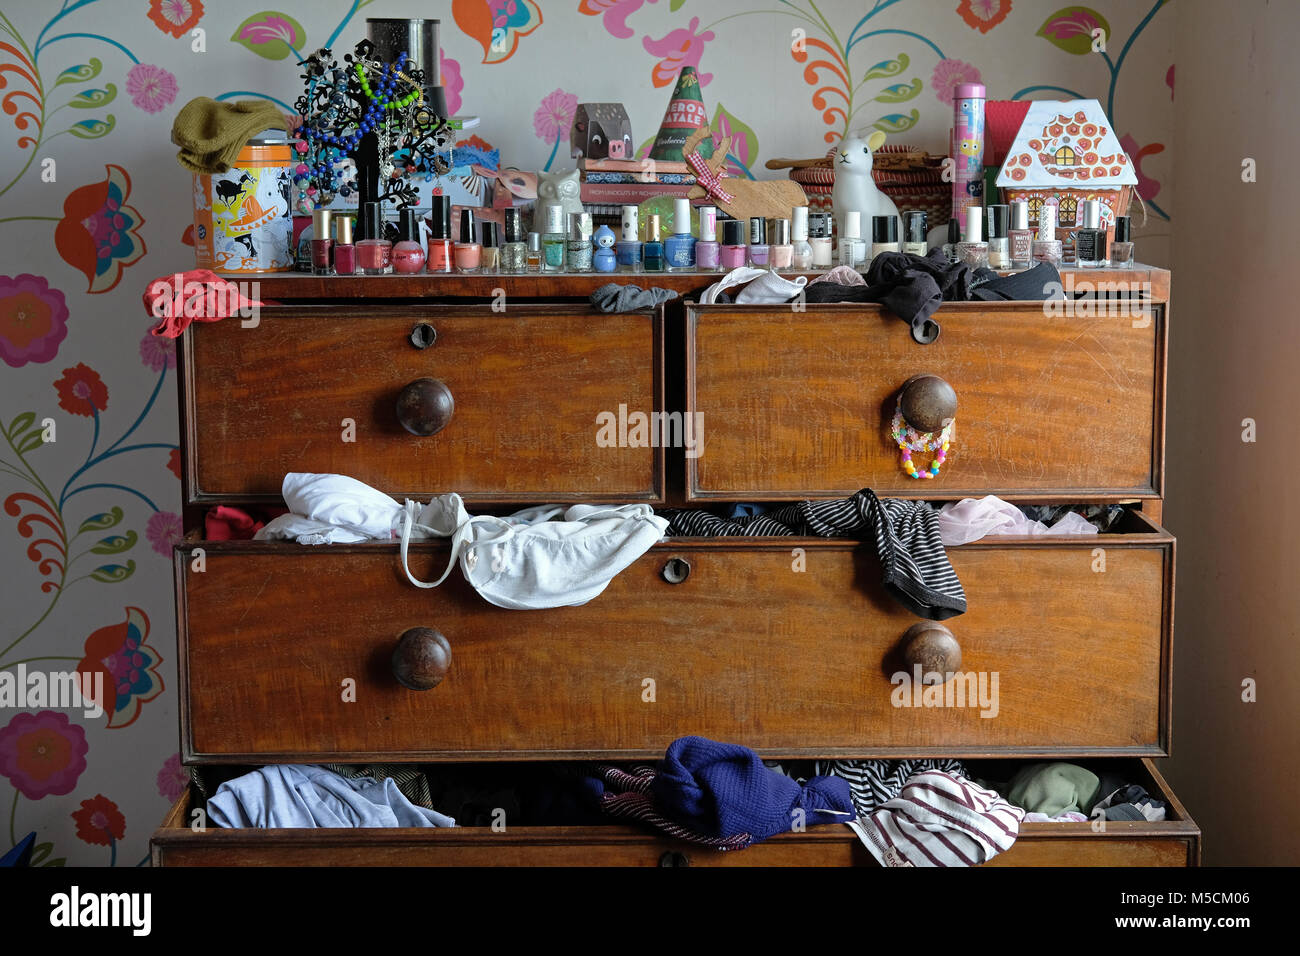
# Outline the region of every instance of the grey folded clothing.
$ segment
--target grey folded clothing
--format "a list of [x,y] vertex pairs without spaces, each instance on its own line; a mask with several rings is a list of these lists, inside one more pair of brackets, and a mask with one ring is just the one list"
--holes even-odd
[[677,297],[678,293],[672,290],[659,287],[646,289],[630,284],[608,283],[594,290],[590,296],[590,302],[597,310],[607,313],[618,313],[642,310],[655,307],[662,303]]

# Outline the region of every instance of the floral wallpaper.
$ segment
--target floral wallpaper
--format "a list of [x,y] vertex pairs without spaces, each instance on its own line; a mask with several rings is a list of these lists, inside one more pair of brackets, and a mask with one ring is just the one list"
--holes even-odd
[[[440,16],[443,81],[452,110],[482,119],[461,145],[474,162],[536,170],[568,167],[568,127],[579,101],[623,101],[632,119],[634,142],[652,142],[680,67],[694,65],[716,131],[733,136],[731,171],[761,177],[766,158],[818,156],[847,131],[871,128],[937,153],[946,149],[953,85],[979,79],[1000,99],[1090,97],[1100,99],[1139,171],[1149,220],[1139,235],[1146,261],[1164,261],[1170,209],[1162,188],[1168,178],[1174,84],[1170,3],[1108,0],[1062,7],[1061,0],[781,0],[759,5],[733,0],[450,0],[0,0],[0,362],[0,753],[0,854],[35,830],[37,865],[146,865],[148,836],[186,783],[179,761],[171,545],[181,533],[174,342],[150,336],[140,297],[149,279],[193,266],[189,176],[176,164],[168,133],[175,111],[192,97],[265,97],[287,108],[299,91],[297,59],[320,46],[347,48],[363,35],[366,16]],[[101,712],[12,698],[18,677],[33,672],[69,672],[102,682]]]

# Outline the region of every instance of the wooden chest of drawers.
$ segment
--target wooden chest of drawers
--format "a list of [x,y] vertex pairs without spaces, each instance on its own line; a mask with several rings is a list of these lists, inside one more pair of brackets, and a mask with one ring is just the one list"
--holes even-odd
[[[188,541],[176,549],[182,753],[185,764],[638,760],[659,757],[672,739],[691,733],[747,745],[766,758],[951,756],[1014,763],[1041,757],[1106,760],[1171,803],[1167,822],[1145,824],[1030,824],[998,864],[1183,865],[1199,861],[1199,832],[1148,759],[1169,754],[1174,540],[1160,525],[1168,273],[1140,268],[1126,278],[1150,284],[1150,297],[1116,315],[1048,316],[1040,303],[952,304],[939,311],[943,335],[929,347],[912,342],[905,325],[876,306],[669,306],[657,312],[599,315],[579,299],[604,279],[488,276],[266,279],[260,325],[245,329],[236,320],[192,327],[183,340],[181,378]],[[1099,537],[991,538],[948,550],[970,610],[946,623],[961,646],[963,670],[997,676],[996,707],[898,708],[890,694],[915,617],[883,593],[871,546],[852,541],[792,538],[672,538],[652,548],[585,606],[519,613],[488,605],[456,573],[434,592],[409,586],[392,543],[306,547],[280,542],[206,542],[198,532],[208,505],[276,503],[286,471],[346,473],[400,499],[458,491],[474,511],[540,502],[637,501],[677,506],[844,496],[869,486],[883,496],[953,499],[991,494],[1026,503],[1123,503],[1128,513]],[[786,835],[739,854],[714,854],[623,827],[352,831],[190,830],[193,795],[187,793],[153,838],[155,864],[564,865],[850,865],[873,862],[847,827]],[[914,373],[940,374],[958,391],[959,429],[942,475],[924,485],[902,474],[887,428],[899,387]],[[703,422],[699,454],[632,441],[612,447],[596,442],[598,415],[623,411],[681,413]],[[430,692],[402,688],[390,670],[391,651],[404,631],[437,627],[452,648],[448,677]],[[395,402],[408,386],[430,378],[446,386],[448,424],[422,438],[403,429]],[[435,578],[448,559],[445,545],[413,546],[412,571]],[[652,280],[687,292],[709,277],[673,274]],[[355,682],[354,701],[341,699],[341,680]],[[489,304],[504,289],[505,311]]]

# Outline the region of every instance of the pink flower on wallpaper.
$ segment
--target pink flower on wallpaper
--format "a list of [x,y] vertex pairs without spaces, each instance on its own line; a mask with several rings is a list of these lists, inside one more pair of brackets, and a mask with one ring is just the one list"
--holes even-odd
[[190,780],[190,776],[186,768],[182,766],[179,753],[175,753],[166,760],[157,775],[156,782],[159,794],[166,799],[173,802],[179,799]]
[[464,81],[459,62],[446,56],[444,52],[440,52],[440,82],[444,89],[447,107],[450,114],[454,115],[459,112],[462,104],[461,94],[464,88]]
[[153,335],[151,331],[147,331],[140,342],[139,349],[142,361],[155,372],[160,372],[166,369],[174,369],[176,365],[176,340],[170,337]]
[[932,74],[931,85],[940,101],[951,106],[956,86],[967,83],[982,83],[980,71],[970,64],[954,59],[944,59],[937,64]]
[[69,313],[62,291],[50,288],[45,278],[30,274],[21,274],[15,277],[0,276],[0,359],[15,369],[30,362],[41,363],[54,359],[61,343],[66,338]]
[[146,526],[146,536],[154,550],[165,557],[171,558],[173,544],[180,541],[183,536],[182,524],[180,516],[174,513],[159,511],[150,517]]
[[59,406],[71,414],[94,418],[97,411],[106,411],[108,399],[108,390],[99,373],[82,363],[64,370],[62,376],[53,383],[57,393]]
[[1164,151],[1165,147],[1163,143],[1152,143],[1139,148],[1137,142],[1128,134],[1124,134],[1120,139],[1120,144],[1133,162],[1138,181],[1136,189],[1139,195],[1145,200],[1153,200],[1159,193],[1161,189],[1161,182],[1142,173],[1142,160],[1147,157]]
[[1013,0],[961,0],[957,8],[959,14],[968,25],[982,33],[987,33],[1004,20],[1010,12]]
[[654,3],[658,0],[581,0],[578,12],[590,16],[603,16],[603,24],[608,33],[615,38],[625,39],[633,37],[636,32],[626,24],[627,18],[638,10],[646,3]]
[[572,124],[577,105],[577,95],[567,93],[561,89],[557,89],[542,99],[541,104],[533,116],[533,128],[538,138],[548,143],[556,142],[559,138],[568,134]]
[[695,66],[701,86],[707,85],[712,79],[713,74],[697,72],[706,42],[715,39],[715,32],[709,31],[698,34],[699,18],[693,16],[687,28],[679,28],[671,31],[658,41],[647,36],[643,38],[643,45],[647,52],[663,58],[652,68],[651,74],[654,87],[658,88],[672,85],[683,66]]
[[151,114],[159,112],[172,104],[178,93],[178,87],[174,75],[161,67],[140,63],[132,67],[128,74],[126,88],[135,106]]
[[15,715],[6,727],[0,730],[0,776],[6,777],[17,790],[29,799],[36,800],[49,795],[65,795],[72,791],[87,764],[85,759],[88,749],[84,730],[71,722],[65,714],[54,711],[42,711],[38,713],[21,712]]

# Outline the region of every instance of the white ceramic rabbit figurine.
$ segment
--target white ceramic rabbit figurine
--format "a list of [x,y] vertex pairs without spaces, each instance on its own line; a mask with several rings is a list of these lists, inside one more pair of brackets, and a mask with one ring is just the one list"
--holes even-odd
[[836,226],[842,235],[846,212],[854,209],[860,212],[862,237],[870,249],[872,217],[878,215],[898,215],[898,210],[894,202],[879,190],[872,178],[873,154],[884,142],[885,134],[877,129],[864,140],[855,134],[847,137],[840,143],[832,158],[835,177],[832,198]]

